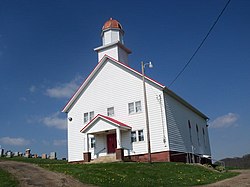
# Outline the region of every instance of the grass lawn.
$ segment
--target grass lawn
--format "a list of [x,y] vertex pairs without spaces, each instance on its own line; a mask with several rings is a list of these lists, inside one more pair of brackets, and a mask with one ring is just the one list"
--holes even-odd
[[228,172],[222,173],[217,172],[209,170],[201,166],[185,164],[181,163],[151,163],[153,164],[145,163],[105,163],[101,164],[77,164],[41,165],[44,167],[54,171],[62,172],[69,175],[73,176],[84,183],[94,184],[100,186],[166,186],[190,186],[206,184],[211,183],[230,177],[237,175],[237,173]]
[[181,163],[137,163],[135,162],[131,163],[127,162],[91,164],[67,164],[66,161],[36,159],[18,158],[14,158],[10,160],[16,160],[28,162],[33,163],[50,170],[59,172],[73,176],[79,180],[84,183],[93,184],[99,186],[168,186],[190,186],[206,184],[211,183],[227,178],[237,175],[237,173],[229,172],[220,173],[213,171],[201,166]]
[[0,187],[14,187],[18,185],[18,181],[10,174],[4,170],[3,171],[0,167]]

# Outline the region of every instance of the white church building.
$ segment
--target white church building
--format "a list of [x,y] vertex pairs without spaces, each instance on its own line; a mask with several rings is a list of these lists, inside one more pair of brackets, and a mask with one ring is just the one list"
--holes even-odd
[[[68,162],[86,162],[110,155],[115,155],[117,160],[148,161],[148,142],[144,96],[142,74],[129,66],[128,56],[131,52],[124,44],[123,39],[124,31],[120,23],[116,20],[110,18],[104,25],[101,32],[102,42],[102,46],[93,49],[98,53],[98,62],[96,66],[61,111],[67,113],[68,135]],[[152,161],[157,161],[168,162],[172,161],[189,162],[208,162],[211,155],[208,131],[207,125],[208,117],[168,88],[149,77],[145,76],[145,82],[148,113],[148,121],[151,157]]]

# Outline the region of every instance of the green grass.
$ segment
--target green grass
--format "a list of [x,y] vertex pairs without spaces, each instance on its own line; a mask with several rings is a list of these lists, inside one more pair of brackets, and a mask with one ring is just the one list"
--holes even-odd
[[0,167],[0,187],[4,187],[8,186],[9,187],[14,187],[18,185],[18,181],[10,174],[4,170],[3,171]]
[[151,163],[153,164],[145,163],[105,163],[101,164],[74,164],[44,165],[41,166],[49,169],[53,171],[61,172],[66,174],[71,175],[79,180],[84,183],[94,184],[100,186],[167,186],[190,186],[206,184],[211,183],[230,177],[237,175],[237,173],[228,172],[222,173],[217,172],[209,170],[203,167],[199,166],[192,165],[180,163]]
[[153,164],[145,163],[129,163],[127,162],[91,164],[69,164],[64,161],[55,160],[51,160],[19,158],[13,158],[9,160],[14,160],[28,162],[33,163],[50,170],[63,173],[72,176],[80,181],[84,183],[93,184],[99,186],[130,186],[128,187],[135,186],[192,186],[213,183],[220,180],[227,178],[232,177],[237,175],[237,173],[229,172],[224,172],[222,173],[211,170],[201,166],[181,163],[151,163]]

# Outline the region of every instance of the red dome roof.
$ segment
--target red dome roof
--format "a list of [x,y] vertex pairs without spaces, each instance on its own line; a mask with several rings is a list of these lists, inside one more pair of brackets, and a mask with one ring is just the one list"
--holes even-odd
[[119,29],[123,30],[121,25],[118,21],[111,18],[107,21],[106,21],[102,28],[102,30],[110,29],[115,28],[115,29]]

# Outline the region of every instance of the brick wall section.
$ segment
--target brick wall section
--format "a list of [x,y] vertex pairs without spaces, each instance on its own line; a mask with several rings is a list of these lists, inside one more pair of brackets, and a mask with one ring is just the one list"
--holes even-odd
[[[165,152],[151,153],[151,158],[152,162],[182,162],[186,163],[188,161],[186,153],[171,151],[163,151]],[[148,162],[148,154],[143,154],[139,155],[135,155],[127,156],[125,158],[126,161],[145,162]],[[200,163],[204,164],[206,163],[211,164],[211,162],[209,159],[203,158],[200,159],[198,156],[194,156],[195,160],[196,163]]]
[[124,159],[124,149],[120,148],[121,149],[116,149],[116,159],[119,160],[123,161]]
[[[169,152],[167,151],[163,151],[165,152],[151,153],[151,158],[152,162],[168,162],[170,161],[169,156]],[[148,154],[142,154],[140,155],[135,155],[127,156],[126,158],[132,161],[139,162],[147,162],[148,160]]]
[[90,162],[91,158],[91,153],[89,152],[85,152],[87,153],[83,153],[84,162]]

